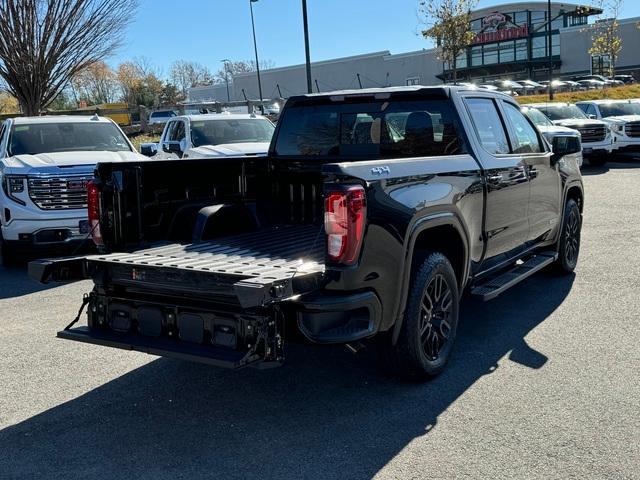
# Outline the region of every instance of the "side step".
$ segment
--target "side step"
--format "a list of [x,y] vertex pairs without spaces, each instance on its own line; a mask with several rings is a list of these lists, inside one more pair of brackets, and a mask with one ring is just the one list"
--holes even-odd
[[558,253],[553,251],[546,251],[534,255],[530,257],[522,263],[501,274],[475,286],[471,290],[471,294],[485,301],[491,300],[510,288],[537,272],[541,270],[553,262],[558,258]]

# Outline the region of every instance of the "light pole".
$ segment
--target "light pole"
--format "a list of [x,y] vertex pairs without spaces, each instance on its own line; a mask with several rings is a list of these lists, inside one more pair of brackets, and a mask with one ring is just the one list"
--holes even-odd
[[549,99],[551,102],[554,98],[552,80],[553,82],[553,69],[552,46],[552,37],[551,28],[552,24],[551,19],[551,0],[548,0],[547,5],[547,27],[548,49],[548,69],[549,91]]
[[227,65],[230,60],[228,59],[222,59],[221,62],[223,62],[224,68],[226,86],[227,100],[229,103],[230,101],[229,83],[228,76],[228,70]]
[[303,19],[304,35],[305,46],[306,64],[306,71],[308,94],[313,92],[312,84],[311,67],[310,60],[309,37],[308,27],[307,10],[307,4],[306,0],[302,0]]
[[252,4],[259,0],[249,0],[251,16],[252,27],[253,35],[254,47],[256,63],[256,67],[258,86],[260,102],[261,102],[261,107],[264,111],[262,104],[263,98],[262,93],[260,73],[257,45],[255,30],[254,18],[253,13]]

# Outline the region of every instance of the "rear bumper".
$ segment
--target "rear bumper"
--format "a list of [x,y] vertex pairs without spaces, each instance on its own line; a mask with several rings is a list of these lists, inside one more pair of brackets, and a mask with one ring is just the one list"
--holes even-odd
[[302,333],[310,340],[317,343],[347,343],[361,340],[374,335],[378,332],[381,323],[382,313],[382,306],[377,296],[370,291],[346,294],[336,294],[323,291],[303,297],[295,303],[297,324]]

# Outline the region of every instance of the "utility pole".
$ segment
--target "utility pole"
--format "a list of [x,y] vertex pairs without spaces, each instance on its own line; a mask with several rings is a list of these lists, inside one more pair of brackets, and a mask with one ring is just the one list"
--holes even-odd
[[553,67],[552,44],[552,34],[551,29],[552,25],[551,18],[551,0],[547,0],[547,27],[548,49],[548,69],[549,91],[549,100],[553,101],[554,97],[553,92],[553,87],[552,83],[553,79]]
[[256,63],[257,80],[258,84],[259,96],[263,113],[264,113],[264,108],[262,104],[263,98],[262,93],[260,73],[258,54],[256,37],[254,19],[252,4],[259,0],[249,0],[250,7],[252,28],[253,34],[254,47]]
[[223,62],[225,75],[226,89],[227,97],[227,101],[230,102],[230,95],[229,86],[228,71],[227,64],[229,61],[228,59],[224,59],[220,61]]
[[306,66],[307,88],[309,94],[313,92],[312,84],[311,67],[310,59],[309,38],[308,26],[307,9],[307,4],[306,0],[302,0],[303,19],[304,35],[305,46]]

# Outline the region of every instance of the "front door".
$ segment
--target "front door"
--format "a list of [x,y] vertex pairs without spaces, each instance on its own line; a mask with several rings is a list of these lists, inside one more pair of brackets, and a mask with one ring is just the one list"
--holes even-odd
[[551,237],[556,230],[561,213],[561,183],[556,164],[551,161],[552,154],[546,146],[537,130],[528,118],[522,113],[517,105],[508,101],[501,101],[502,107],[507,124],[513,151],[519,153],[525,165],[530,184],[530,193],[528,210],[529,228],[527,240],[533,242],[542,241]]
[[523,156],[513,153],[505,121],[494,97],[466,97],[465,102],[472,121],[476,136],[478,157],[484,170],[486,182],[485,233],[484,267],[488,267],[492,263],[506,260],[525,244],[529,233],[528,207],[530,192],[528,173],[528,166]]

